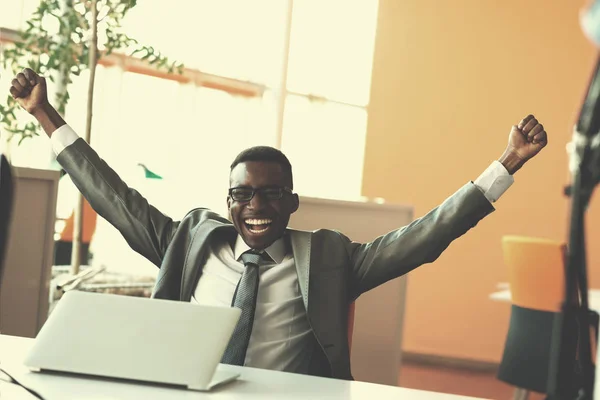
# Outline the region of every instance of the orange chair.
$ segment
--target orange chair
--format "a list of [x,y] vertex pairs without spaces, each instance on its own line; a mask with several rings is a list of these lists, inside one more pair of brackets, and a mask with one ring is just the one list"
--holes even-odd
[[[58,265],[63,264],[70,264],[74,231],[74,212],[65,220],[65,225],[60,234],[59,238],[55,243],[55,248],[54,263]],[[80,251],[80,262],[84,265],[88,263],[88,253],[90,243],[96,228],[97,220],[97,214],[92,208],[88,201],[83,198],[83,214],[81,243],[82,247]]]
[[502,242],[504,261],[507,266],[513,305],[530,309],[553,312],[559,312],[564,298],[565,280],[565,269],[566,245],[563,243],[545,239],[514,236],[504,236]]
[[[81,242],[89,244],[95,231],[97,219],[97,213],[93,209],[87,200],[83,199],[83,222]],[[72,242],[74,233],[74,211],[66,220],[65,226],[60,235],[60,241]]]
[[517,387],[515,398],[526,398],[530,391],[547,393],[548,373],[554,320],[560,311],[565,291],[565,265],[567,247],[564,243],[544,239],[514,236],[505,236],[502,240],[504,260],[508,270],[512,302],[510,323],[502,359],[498,372],[498,379]]

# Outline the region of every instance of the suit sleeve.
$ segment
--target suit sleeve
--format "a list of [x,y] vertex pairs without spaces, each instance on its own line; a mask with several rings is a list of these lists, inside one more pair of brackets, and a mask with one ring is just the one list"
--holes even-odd
[[167,248],[179,224],[163,214],[150,204],[140,193],[126,185],[117,174],[83,139],[78,138],[71,144],[62,148],[56,159],[69,175],[76,186],[97,213],[118,229],[131,247],[154,264],[160,266]]
[[495,209],[482,192],[472,183],[468,183],[437,207],[425,215],[406,226],[382,236],[372,242],[363,244],[352,242],[345,237],[348,253],[350,258],[353,293],[354,298],[365,292],[390,280],[403,275],[423,264],[435,261],[451,242],[464,234]]

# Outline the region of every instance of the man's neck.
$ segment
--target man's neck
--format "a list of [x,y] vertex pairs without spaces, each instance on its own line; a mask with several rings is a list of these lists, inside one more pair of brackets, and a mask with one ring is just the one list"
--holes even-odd
[[[286,235],[285,235],[274,242],[263,250],[277,263],[281,263],[289,251],[288,241]],[[233,250],[234,250],[234,256],[237,260],[245,252],[252,249],[244,242],[242,237],[238,234]]]

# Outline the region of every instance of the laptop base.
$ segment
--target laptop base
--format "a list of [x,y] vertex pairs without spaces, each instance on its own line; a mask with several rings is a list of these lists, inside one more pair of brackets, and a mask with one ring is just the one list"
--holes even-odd
[[200,387],[192,385],[188,385],[187,389],[195,391],[209,391],[219,386],[221,386],[231,382],[237,379],[241,375],[237,373],[225,371],[215,371],[211,381],[206,387]]
[[34,367],[28,367],[29,371],[35,373],[59,375],[77,377],[82,377],[88,379],[97,379],[109,381],[116,381],[137,383],[142,384],[146,384],[177,388],[186,390],[195,391],[207,392],[226,384],[234,381],[241,376],[239,373],[224,371],[215,371],[210,383],[206,386],[184,385],[175,385],[164,382],[156,382],[133,379],[134,378],[123,378],[109,377],[98,375],[91,375],[83,373],[70,372],[47,369],[43,369]]

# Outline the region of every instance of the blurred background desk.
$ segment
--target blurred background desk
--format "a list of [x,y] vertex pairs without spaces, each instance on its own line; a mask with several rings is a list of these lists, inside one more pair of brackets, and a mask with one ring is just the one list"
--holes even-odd
[[[589,307],[591,309],[600,312],[600,289],[591,289],[588,291]],[[491,300],[501,302],[511,303],[511,294],[510,289],[505,289],[503,290],[497,291],[490,294],[489,297]]]

